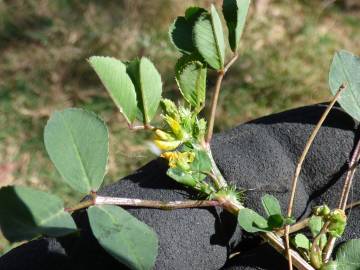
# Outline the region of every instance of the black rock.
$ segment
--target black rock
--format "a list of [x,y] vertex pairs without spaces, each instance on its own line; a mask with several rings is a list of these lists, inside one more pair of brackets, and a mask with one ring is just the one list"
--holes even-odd
[[[269,116],[241,125],[226,133],[217,134],[212,143],[214,158],[227,180],[239,187],[247,190],[245,204],[261,213],[260,197],[266,193],[275,195],[280,201],[285,212],[288,199],[291,179],[296,163],[312,130],[326,107],[324,103],[300,108]],[[255,237],[242,232],[236,225],[236,218],[218,209],[212,208],[168,211],[128,208],[131,213],[155,229],[159,237],[160,245],[155,269],[286,269],[286,261],[281,255]],[[296,218],[306,217],[314,205],[326,203],[335,208],[338,203],[345,174],[355,142],[359,139],[356,122],[339,108],[334,108],[318,134],[304,164],[296,194],[294,214]],[[80,236],[69,236],[57,239],[44,238],[27,243],[11,251],[0,258],[0,269],[8,270],[13,269],[86,269],[90,267],[98,267],[104,269],[126,269],[101,248],[91,233],[85,210],[73,215],[81,231]],[[166,163],[159,159],[151,162],[133,174],[114,184],[105,187],[98,193],[102,195],[165,200],[175,200],[192,198],[196,195],[166,176]],[[341,241],[353,238],[360,238],[360,229],[358,223],[360,210],[356,208],[351,210],[347,229]],[[360,200],[360,191],[359,174],[356,174],[353,188],[349,198],[350,202]],[[228,260],[229,255],[235,252],[239,252],[238,256]]]

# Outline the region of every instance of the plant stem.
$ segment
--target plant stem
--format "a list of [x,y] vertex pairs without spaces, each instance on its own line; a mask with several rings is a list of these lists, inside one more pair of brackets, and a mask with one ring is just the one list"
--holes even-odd
[[343,188],[341,197],[340,202],[338,208],[345,211],[347,203],[354,176],[357,168],[356,164],[359,162],[360,156],[360,139],[357,143],[356,147],[352,156],[351,160],[349,164],[349,169],[347,173]]
[[[350,161],[349,166],[345,180],[338,208],[344,211],[347,209],[347,204],[348,198],[354,177],[360,157],[360,140],[358,140],[357,144],[353,153]],[[324,262],[328,262],[330,258],[335,245],[336,238],[332,236],[330,236],[328,241],[324,249],[323,254],[323,258]],[[356,205],[360,202],[358,202],[354,204]]]
[[212,154],[210,147],[205,148],[205,152],[206,151],[211,162],[212,173],[215,177],[213,179],[218,189],[221,189],[227,187],[228,185],[222,174],[217,166]]
[[156,129],[156,128],[149,124],[144,125],[134,126],[129,124],[128,127],[129,129],[133,131],[146,130],[152,130]]
[[90,200],[88,200],[81,202],[78,204],[72,207],[66,208],[65,207],[65,211],[70,212],[72,212],[86,208],[87,208],[95,204],[94,200],[92,199]]
[[223,69],[219,70],[214,92],[211,103],[210,115],[208,121],[209,122],[208,129],[206,137],[206,141],[205,139],[207,145],[210,143],[213,133],[214,124],[216,111],[217,107],[218,99],[220,91],[222,81],[225,74],[233,63],[237,60],[238,56],[238,55],[236,52],[228,63]]
[[[299,231],[307,227],[310,219],[308,218],[306,218],[290,226],[289,230],[289,234]],[[285,229],[281,229],[277,231],[276,234],[280,236],[284,236],[285,234]]]
[[[285,254],[286,248],[283,239],[271,232],[263,232],[258,234],[276,250],[281,254]],[[291,251],[291,257],[293,258],[293,262],[295,267],[300,270],[314,270],[314,268],[305,261],[296,251],[292,250]],[[232,213],[236,215],[238,214],[238,213],[243,207],[236,203],[236,202],[229,201],[227,202],[222,202],[222,204],[223,208]]]
[[153,208],[165,210],[170,210],[188,208],[210,207],[217,206],[221,205],[219,201],[213,200],[197,200],[175,201],[169,201],[151,200],[147,200],[127,198],[112,197],[102,196],[97,196],[95,200],[95,205],[101,205],[105,204],[108,205],[131,206],[136,207]]
[[[299,231],[307,227],[309,222],[310,218],[306,218],[290,226],[290,228],[289,233],[291,234]],[[351,203],[346,206],[346,210],[358,207],[360,206],[360,201],[356,201],[356,202]],[[275,233],[280,236],[284,236],[285,232],[284,228],[279,230]]]
[[[293,206],[295,195],[298,180],[302,167],[303,163],[308,152],[320,128],[325,120],[331,109],[345,88],[346,87],[342,84],[336,94],[331,103],[330,103],[325,111],[322,115],[319,121],[310,136],[307,142],[300,158],[297,164],[294,175],[292,181],[292,186],[291,193],[289,199],[287,215],[290,218],[292,214]],[[289,231],[290,227],[288,224],[285,228],[285,241],[286,245],[287,255],[289,259],[289,269],[291,270],[293,269],[292,264],[292,260],[290,254],[289,235]]]
[[360,201],[356,201],[356,202],[351,203],[346,206],[346,210],[354,208],[360,206]]

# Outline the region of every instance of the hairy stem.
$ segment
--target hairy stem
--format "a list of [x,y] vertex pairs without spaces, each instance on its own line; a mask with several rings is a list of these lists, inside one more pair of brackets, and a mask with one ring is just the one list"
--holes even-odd
[[[352,155],[349,165],[342,192],[338,208],[344,211],[347,209],[347,203],[353,180],[357,167],[360,157],[360,140],[359,140]],[[323,256],[323,258],[324,262],[328,262],[330,258],[335,245],[336,238],[332,236],[330,236],[328,241],[324,249]]]
[[210,115],[208,121],[208,129],[206,137],[206,143],[209,144],[211,140],[213,133],[214,124],[216,111],[217,107],[218,99],[220,91],[222,81],[225,74],[233,63],[237,60],[238,56],[238,55],[236,52],[228,63],[223,69],[219,70],[214,92],[211,103]]
[[164,210],[170,210],[188,208],[193,208],[208,207],[219,206],[222,204],[218,201],[214,200],[197,200],[175,201],[169,201],[151,200],[147,200],[127,198],[111,197],[101,196],[97,196],[95,201],[95,205],[100,205],[104,204],[108,205],[131,206],[135,207],[154,208]]
[[[281,254],[285,254],[286,248],[283,240],[279,236],[274,233],[270,232],[263,232],[258,234],[276,250]],[[314,268],[305,261],[296,251],[292,250],[291,249],[290,257],[294,260],[292,260],[295,267],[300,270],[314,270]],[[222,204],[223,208],[232,213],[236,215],[238,214],[238,213],[243,207],[235,202],[229,201],[227,202],[222,202]]]
[[[287,216],[290,218],[292,214],[293,206],[295,195],[298,180],[302,167],[303,163],[312,144],[320,128],[325,120],[331,109],[345,88],[346,87],[342,84],[337,92],[337,93],[321,117],[319,121],[310,136],[307,142],[300,158],[297,164],[294,175],[292,181],[292,186],[291,193],[289,198]],[[286,245],[287,255],[289,259],[289,269],[291,270],[293,269],[292,264],[292,260],[290,254],[289,235],[289,231],[290,227],[288,224],[285,228],[285,241]]]
[[216,164],[211,151],[210,147],[209,147],[205,149],[211,162],[212,172],[213,176],[215,176],[213,179],[218,189],[221,189],[227,187],[227,183],[219,169]]

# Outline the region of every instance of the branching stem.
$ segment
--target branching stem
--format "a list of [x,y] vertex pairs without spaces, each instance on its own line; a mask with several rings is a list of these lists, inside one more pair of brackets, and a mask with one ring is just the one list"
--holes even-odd
[[[344,211],[346,210],[347,206],[348,197],[350,192],[353,180],[357,167],[360,157],[360,141],[359,139],[355,148],[350,161],[349,166],[345,180],[341,196],[338,208]],[[332,236],[330,236],[328,241],[324,249],[323,256],[323,258],[324,262],[328,262],[330,258],[335,245],[336,238]],[[356,202],[355,205],[356,207]]]
[[208,129],[206,137],[206,143],[208,146],[212,138],[214,125],[215,118],[218,100],[222,81],[225,74],[233,63],[237,60],[239,54],[235,53],[226,66],[222,69],[218,71],[218,74],[214,92],[211,103],[210,115],[208,121]]
[[[297,164],[294,175],[292,181],[292,186],[291,193],[289,198],[287,216],[291,218],[296,189],[298,180],[302,167],[303,163],[312,144],[319,130],[326,118],[332,108],[342,92],[343,92],[345,88],[344,84],[342,84],[336,94],[332,101],[328,106],[310,136],[307,142],[300,158]],[[290,227],[288,224],[285,228],[285,241],[286,245],[287,255],[289,259],[289,269],[291,270],[293,269],[292,264],[292,260],[290,254],[289,235],[289,231]]]

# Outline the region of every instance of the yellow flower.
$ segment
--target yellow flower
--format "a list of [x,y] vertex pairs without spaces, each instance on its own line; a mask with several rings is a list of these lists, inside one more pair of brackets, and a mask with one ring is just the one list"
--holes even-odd
[[180,123],[173,118],[167,115],[165,116],[165,120],[169,126],[176,137],[178,139],[182,139],[183,137],[183,132]]
[[195,157],[195,154],[192,152],[181,152],[175,151],[173,152],[166,152],[161,155],[161,156],[169,161],[169,167],[172,168],[179,167],[183,169],[183,170],[187,170],[191,168],[190,167],[189,164],[193,162]]
[[164,151],[170,151],[176,149],[181,143],[181,141],[167,141],[156,139],[155,138],[154,142],[158,148]]
[[159,129],[156,129],[155,132],[156,135],[156,139],[164,140],[169,141],[174,141],[175,139],[172,135]]

